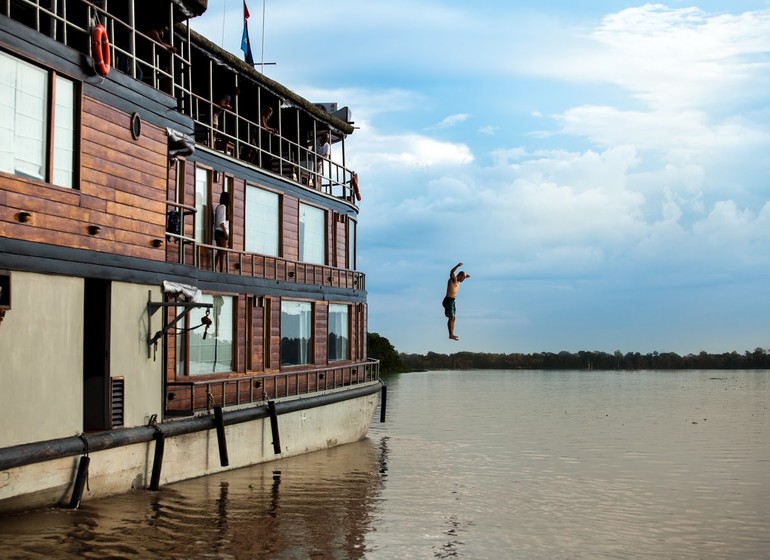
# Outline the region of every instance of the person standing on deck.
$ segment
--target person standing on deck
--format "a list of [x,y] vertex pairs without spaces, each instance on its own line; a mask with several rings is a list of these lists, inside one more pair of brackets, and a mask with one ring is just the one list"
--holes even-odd
[[464,264],[461,262],[451,269],[449,278],[447,282],[447,288],[445,297],[442,302],[445,311],[445,315],[448,319],[447,323],[449,338],[457,341],[460,338],[454,334],[454,329],[456,314],[456,309],[455,300],[460,284],[466,279],[471,276],[462,271],[455,275],[455,271]]
[[[214,236],[217,247],[228,248],[230,238],[228,214],[229,214],[230,194],[228,191],[223,191],[220,196],[219,205],[215,208],[214,219]],[[224,271],[226,258],[225,251],[221,250],[216,250],[215,267],[220,272]]]
[[[321,186],[321,180],[324,175],[324,161],[329,161],[331,156],[330,134],[325,131],[317,142],[316,149],[316,170],[317,174],[316,181],[317,188]],[[331,171],[329,167],[329,176],[331,175]]]

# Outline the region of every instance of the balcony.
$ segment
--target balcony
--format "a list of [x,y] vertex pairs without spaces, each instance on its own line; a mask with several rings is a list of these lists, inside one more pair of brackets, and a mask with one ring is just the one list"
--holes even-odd
[[195,231],[196,208],[167,200],[168,212],[178,212],[181,217],[179,233],[166,232],[166,261],[192,265],[202,270],[215,271],[215,256],[218,251],[225,251],[225,270],[230,274],[272,280],[316,285],[355,290],[366,290],[365,273],[354,270],[295,261],[278,257],[262,255],[234,249],[222,248],[215,245],[198,242],[195,238],[187,235],[187,231]]
[[[209,99],[193,95],[193,117],[195,121],[195,144],[211,148],[233,158],[303,186],[346,201],[355,206],[360,198],[355,181],[355,173],[337,162],[323,158],[315,152],[315,139],[321,133],[317,123],[310,123],[305,115],[301,116],[297,108],[283,106],[277,133],[271,133],[261,124],[233,111],[219,107]],[[210,117],[213,113],[217,114],[216,127]],[[307,138],[302,144],[298,139],[302,137]],[[342,148],[344,160],[344,144]]]

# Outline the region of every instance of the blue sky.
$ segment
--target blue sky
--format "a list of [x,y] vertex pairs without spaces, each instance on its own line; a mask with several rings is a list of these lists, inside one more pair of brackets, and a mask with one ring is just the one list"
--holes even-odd
[[[388,338],[399,351],[408,353],[580,351],[698,353],[770,349],[770,1],[705,1],[650,4],[619,1],[352,1],[266,0],[264,50],[262,46],[262,0],[249,0],[249,28],[255,59],[274,63],[264,73],[314,102],[335,102],[350,107],[357,130],[347,141],[347,164],[359,172],[362,195],[359,234],[359,268],[367,274],[370,330]],[[191,26],[228,50],[239,55],[242,21],[240,0],[209,0],[209,11]],[[458,293],[457,341],[449,341],[441,304],[449,271],[460,260],[470,276]]]

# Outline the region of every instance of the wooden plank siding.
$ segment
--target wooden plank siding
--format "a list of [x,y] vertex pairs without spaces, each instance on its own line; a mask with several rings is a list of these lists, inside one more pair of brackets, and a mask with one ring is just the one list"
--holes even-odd
[[281,316],[281,307],[279,298],[266,298],[270,303],[269,311],[270,315],[269,353],[269,362],[268,369],[271,371],[279,371],[281,363],[280,358],[281,336],[280,322]]
[[334,220],[335,233],[333,237],[336,241],[335,246],[335,260],[331,262],[332,266],[342,268],[346,268],[347,262],[346,256],[347,242],[347,221],[344,216],[335,213],[331,213]]
[[[86,97],[82,104],[79,183],[79,189],[68,189],[7,174],[0,174],[0,198],[5,211],[0,218],[0,236],[154,260],[165,260],[164,249],[152,247],[152,239],[163,239],[165,232],[165,203],[167,147],[165,130],[145,124],[140,138],[134,142],[130,130],[130,116]],[[26,223],[18,223],[18,213],[22,211],[32,213],[32,219]],[[91,235],[88,229],[91,225],[100,227],[99,234]]]
[[319,365],[325,365],[327,362],[327,347],[326,343],[328,332],[328,303],[323,301],[317,301],[315,304],[315,327],[313,335],[314,357],[314,364]]
[[247,355],[246,367],[248,372],[260,372],[264,371],[264,352],[265,348],[264,323],[264,307],[258,305],[259,300],[258,296],[248,296],[246,302],[247,324],[249,330],[246,334],[246,346],[248,350]]
[[[246,203],[245,199],[246,195],[246,181],[241,179],[229,176],[231,187],[232,185],[231,200],[230,233],[231,241],[231,248],[243,251],[245,248],[245,223]],[[219,199],[217,194],[217,204]]]
[[297,261],[299,260],[299,201],[296,197],[283,196],[282,229],[283,233],[282,238],[283,256],[287,259]]

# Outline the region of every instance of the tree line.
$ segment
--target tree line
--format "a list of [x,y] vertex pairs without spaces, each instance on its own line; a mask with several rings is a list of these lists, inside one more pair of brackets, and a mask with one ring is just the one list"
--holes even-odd
[[461,369],[584,369],[612,370],[695,369],[770,369],[770,354],[767,349],[759,348],[741,354],[735,351],[713,354],[703,351],[697,354],[680,355],[672,352],[642,354],[638,352],[623,353],[618,350],[613,353],[599,351],[519,353],[500,353],[460,352],[449,354],[430,352],[424,355],[399,353],[386,338],[376,333],[368,333],[367,339],[369,356],[380,360],[380,369],[382,373],[422,370]]

